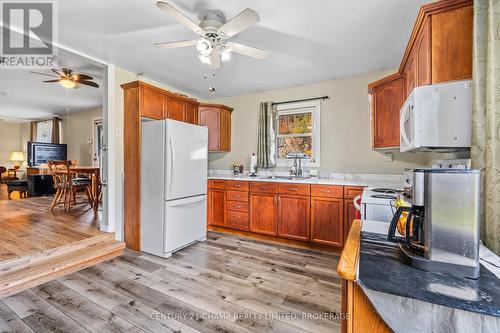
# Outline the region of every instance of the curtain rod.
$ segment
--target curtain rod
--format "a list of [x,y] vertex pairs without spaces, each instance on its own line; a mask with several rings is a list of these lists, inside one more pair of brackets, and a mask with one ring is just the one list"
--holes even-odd
[[301,102],[317,100],[326,100],[330,99],[330,97],[326,95],[325,96],[310,98],[295,100],[286,101],[278,102],[272,102],[272,105],[287,104],[285,103]]

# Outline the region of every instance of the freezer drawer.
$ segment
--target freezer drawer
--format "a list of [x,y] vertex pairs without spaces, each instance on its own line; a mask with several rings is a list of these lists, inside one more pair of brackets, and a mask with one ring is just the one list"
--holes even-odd
[[197,241],[202,241],[206,239],[206,223],[207,195],[201,195],[177,200],[165,201],[165,217],[164,240],[164,253],[167,258],[173,252],[189,245]]

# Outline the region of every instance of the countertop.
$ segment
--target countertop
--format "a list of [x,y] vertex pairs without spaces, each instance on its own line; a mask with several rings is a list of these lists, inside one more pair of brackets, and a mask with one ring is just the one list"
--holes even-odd
[[[458,277],[444,274],[422,271],[409,266],[398,260],[398,247],[396,243],[387,242],[386,235],[388,223],[372,221],[364,221],[361,230],[359,256],[357,268],[357,283],[364,288],[384,293],[431,303],[490,316],[500,317],[500,278],[484,266],[492,264],[492,270],[500,259],[490,252],[487,262],[482,254],[480,276],[477,280]],[[496,260],[493,264],[492,260]]]
[[392,175],[362,175],[366,177],[349,174],[349,176],[341,177],[320,177],[299,179],[277,178],[271,178],[267,175],[260,175],[256,177],[251,177],[247,175],[219,174],[209,173],[208,179],[232,180],[251,181],[269,182],[288,183],[318,184],[325,185],[353,186],[370,187],[382,187],[400,189],[403,187],[403,181],[398,176]]

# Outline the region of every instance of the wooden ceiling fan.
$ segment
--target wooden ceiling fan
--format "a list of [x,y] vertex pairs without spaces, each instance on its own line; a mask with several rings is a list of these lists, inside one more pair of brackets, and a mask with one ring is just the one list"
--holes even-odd
[[49,76],[57,79],[47,80],[42,82],[47,83],[53,83],[58,82],[64,87],[69,89],[73,88],[77,88],[81,85],[86,85],[92,87],[98,88],[99,86],[98,84],[92,81],[93,77],[85,74],[75,73],[71,69],[65,68],[53,68],[50,70],[56,74],[56,75],[37,72],[31,71],[29,72],[35,74]]

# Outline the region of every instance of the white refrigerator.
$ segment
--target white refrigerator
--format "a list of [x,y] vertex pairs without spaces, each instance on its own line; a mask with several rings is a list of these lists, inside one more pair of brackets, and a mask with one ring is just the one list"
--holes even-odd
[[141,133],[141,250],[162,257],[170,257],[173,252],[196,242],[206,240],[207,184],[208,128],[172,120],[142,120]]

